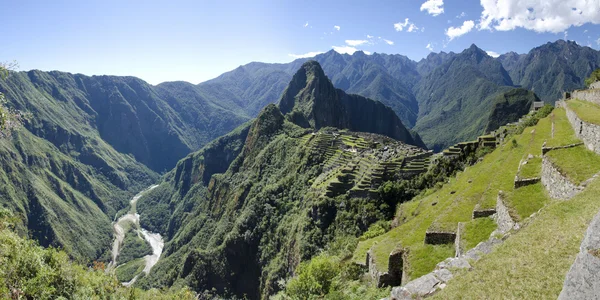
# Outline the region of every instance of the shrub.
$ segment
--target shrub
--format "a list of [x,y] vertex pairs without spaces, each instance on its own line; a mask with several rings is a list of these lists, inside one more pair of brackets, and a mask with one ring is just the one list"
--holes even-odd
[[310,260],[310,261],[301,263],[297,269],[297,276],[291,279],[288,283],[286,289],[287,295],[294,299],[310,299],[326,295],[329,291],[333,280],[340,272],[339,264],[335,259],[335,258],[324,255],[320,255]]
[[595,70],[591,73],[591,75],[585,80],[585,84],[587,88],[588,87],[593,83],[599,81],[600,81],[600,68]]

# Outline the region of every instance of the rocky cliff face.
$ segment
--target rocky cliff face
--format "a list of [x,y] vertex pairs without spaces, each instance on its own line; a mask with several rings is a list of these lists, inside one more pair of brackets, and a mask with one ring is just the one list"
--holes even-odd
[[302,127],[318,129],[326,127],[334,127],[342,129],[348,129],[352,131],[378,133],[411,144],[425,147],[417,135],[413,136],[404,126],[393,110],[381,103],[358,95],[350,95],[339,89],[336,89],[326,76],[321,67],[316,61],[310,61],[303,64],[299,71],[294,75],[290,84],[281,98],[279,104],[282,113],[287,115],[291,121]]

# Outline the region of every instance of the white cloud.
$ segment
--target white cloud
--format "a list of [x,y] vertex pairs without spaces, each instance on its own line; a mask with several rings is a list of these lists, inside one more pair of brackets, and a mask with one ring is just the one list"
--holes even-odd
[[451,27],[446,30],[446,35],[449,37],[450,41],[469,32],[473,29],[475,25],[474,21],[470,20],[463,22],[462,26],[458,27]]
[[465,12],[461,12],[461,14],[457,15],[456,18],[459,19],[466,17],[467,14]]
[[310,23],[306,22],[303,27],[307,27],[310,25],[308,24]]
[[558,33],[563,32],[572,26],[580,26],[586,23],[600,24],[600,2],[597,0],[547,0],[543,1],[535,0],[480,0],[483,10],[480,21],[478,25],[479,29],[493,29],[501,31],[507,31],[522,28],[539,32],[547,32]]
[[394,27],[396,31],[403,31],[406,27],[407,32],[414,32],[419,29],[415,24],[409,21],[409,18],[406,18],[404,22],[399,22],[394,24]]
[[389,45],[394,45],[394,42],[390,40],[384,39],[382,40]]
[[350,55],[359,50],[354,47],[348,46],[332,46],[333,50],[341,54],[350,54]]
[[486,51],[486,53],[490,56],[494,58],[496,58],[500,56],[501,55],[496,52],[492,51]]
[[432,52],[434,51],[433,45],[430,43],[428,43],[426,47],[426,49],[427,49]]
[[567,40],[568,35],[568,31],[564,31],[564,40]]
[[345,40],[345,43],[350,46],[357,46],[362,45],[368,43],[368,41],[366,40]]
[[443,2],[443,0],[428,0],[422,4],[420,8],[420,12],[425,10],[430,14],[434,16],[437,16],[443,13],[444,13]]
[[313,57],[320,54],[325,53],[321,51],[313,51],[315,52],[310,52],[303,54],[288,54],[288,56],[298,59],[296,58],[308,58]]
[[340,31],[341,27],[337,25],[333,26],[334,28],[335,29],[338,31]]
[[367,39],[368,38],[370,39],[374,37],[370,35],[367,35]]
[[407,31],[408,32],[413,32],[419,29],[418,28],[414,23],[411,23],[408,28]]
[[351,55],[357,51],[363,51],[365,54],[370,55],[371,53],[372,52],[360,50],[354,47],[350,46],[332,46],[333,50],[341,54],[349,54]]
[[584,33],[587,33],[588,32],[587,28],[585,31],[584,29]]

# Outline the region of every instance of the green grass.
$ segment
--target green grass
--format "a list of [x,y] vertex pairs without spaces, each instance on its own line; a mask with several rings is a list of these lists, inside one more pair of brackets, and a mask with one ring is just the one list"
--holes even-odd
[[421,244],[410,248],[408,256],[408,262],[409,266],[408,270],[410,270],[409,276],[412,278],[417,278],[431,272],[435,267],[437,263],[455,255],[455,248],[453,244],[441,245],[435,245]]
[[513,219],[520,221],[530,216],[548,203],[549,199],[545,189],[541,183],[537,183],[535,184],[521,187],[507,194],[504,199],[505,205],[509,208],[509,212]]
[[586,122],[594,124],[600,124],[600,107],[596,104],[586,101],[584,101],[577,99],[567,101],[568,108],[574,111],[580,119]]
[[[453,252],[446,251],[444,255],[427,255],[423,243],[426,231],[430,228],[446,228],[455,229],[459,222],[469,222],[472,217],[472,211],[477,203],[482,209],[494,207],[499,190],[509,192],[513,190],[514,180],[520,161],[531,153],[535,155],[541,154],[541,144],[551,136],[551,123],[550,118],[541,119],[537,126],[526,128],[523,133],[513,137],[517,142],[517,146],[513,147],[511,142],[512,138],[507,138],[506,142],[484,157],[482,162],[468,168],[453,178],[439,190],[424,197],[404,203],[398,209],[398,215],[401,225],[380,236],[360,242],[355,250],[353,260],[357,262],[364,262],[367,251],[372,247],[378,271],[387,271],[389,253],[399,244],[411,253],[416,253],[408,257],[408,278],[412,279],[433,270],[434,266],[448,256],[452,256]],[[472,238],[473,243],[480,238]],[[417,255],[420,251],[425,251],[422,255]],[[419,258],[418,263],[412,260]]]
[[140,274],[143,270],[145,265],[145,260],[142,258],[138,258],[140,259],[133,260],[125,264],[118,266],[115,271],[118,280],[122,282],[128,282],[132,280],[136,275]]
[[474,269],[455,276],[445,289],[436,294],[433,298],[442,299],[483,299],[487,298],[510,299],[556,299],[562,288],[565,276],[579,251],[580,243],[591,220],[600,208],[600,201],[596,198],[600,191],[600,181],[596,180],[583,192],[568,201],[552,201],[534,218],[530,224],[513,235],[491,253],[473,265]]
[[581,142],[576,136],[574,131],[571,125],[566,116],[566,112],[564,108],[555,108],[550,117],[554,124],[554,135],[547,140],[547,147],[554,147],[567,145],[576,143]]
[[480,242],[487,240],[490,236],[493,231],[498,227],[495,222],[492,218],[487,217],[483,218],[478,218],[470,221],[464,224],[463,231],[461,231],[461,248],[466,251],[473,248]]
[[534,158],[527,160],[527,163],[521,166],[520,173],[518,174],[520,179],[531,178],[540,177],[541,171],[541,165],[542,161],[541,157],[534,157]]
[[585,146],[582,145],[570,148],[553,150],[548,152],[546,155],[560,171],[570,179],[574,184],[578,185],[590,178],[600,171],[600,156],[589,150]]

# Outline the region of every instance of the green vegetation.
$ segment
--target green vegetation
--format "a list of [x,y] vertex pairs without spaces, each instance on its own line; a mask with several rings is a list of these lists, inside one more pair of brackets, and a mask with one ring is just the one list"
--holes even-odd
[[553,106],[549,105],[550,104],[545,104],[544,106],[532,114],[525,116],[523,122],[520,123],[518,129],[517,127],[517,132],[520,133],[528,127],[535,126],[538,122],[540,120],[548,116],[553,110]]
[[541,171],[542,158],[540,157],[535,157],[530,159],[529,160],[528,158],[526,163],[522,165],[521,165],[519,174],[518,175],[520,179],[531,178],[540,177]]
[[492,218],[487,217],[483,218],[478,218],[470,221],[464,224],[463,230],[461,233],[461,248],[464,250],[468,250],[474,248],[479,242],[487,240],[490,236],[494,230],[496,230],[497,226],[495,222]]
[[456,275],[447,287],[433,297],[439,299],[477,298],[486,297],[537,299],[552,299],[557,298],[562,288],[565,276],[579,251],[581,240],[592,218],[600,209],[600,202],[596,200],[600,189],[600,181],[596,180],[583,192],[568,201],[553,201],[547,200],[549,204],[525,227],[508,239],[491,254],[484,257],[473,265],[473,270]]
[[414,128],[421,136],[428,147],[438,151],[446,148],[458,142],[472,140],[486,131],[495,129],[500,125],[515,121],[530,110],[531,103],[538,98],[531,92],[521,89],[514,89],[512,80],[503,68],[500,62],[486,55],[484,51],[474,45],[450,58],[421,79],[414,89],[416,98],[419,103],[419,118]]
[[566,116],[566,110],[563,108],[556,108],[553,112],[550,118],[554,125],[554,133],[552,137],[547,140],[547,147],[552,147],[563,146],[577,143],[581,142],[576,136],[574,131],[571,125]]
[[145,260],[142,258],[136,258],[138,259],[128,261],[128,262],[120,265],[115,269],[115,273],[117,278],[119,282],[128,282],[132,280],[136,275],[141,274],[145,266]]
[[526,186],[516,189],[511,192],[506,194],[504,199],[505,203],[509,208],[509,212],[512,218],[518,221],[521,221],[530,216],[546,205],[548,203],[549,199],[544,188],[540,182],[535,184]]
[[390,230],[390,225],[388,221],[382,220],[370,225],[368,229],[368,230],[360,236],[359,240],[364,240],[376,237],[377,236],[381,235]]
[[296,270],[297,276],[291,279],[286,288],[287,294],[294,299],[309,299],[315,296],[323,296],[329,292],[334,278],[339,274],[340,270],[332,258],[321,256],[316,256],[307,263],[301,263]]
[[571,100],[567,101],[567,106],[576,113],[579,118],[584,121],[589,123],[596,124],[600,124],[600,106],[594,103],[588,101],[584,101],[576,99]]
[[588,78],[585,79],[585,85],[588,86],[598,81],[600,81],[600,68],[593,71]]
[[[7,106],[8,101],[6,99],[3,93],[0,92],[0,138],[5,138],[10,136],[11,132],[21,126],[27,115],[19,111],[14,110]],[[9,70],[13,69],[17,65],[13,64],[8,65],[6,64],[0,63],[0,80],[3,80],[7,78],[9,74]]]
[[195,299],[195,294],[185,289],[175,289],[162,291],[156,290],[144,291],[137,289],[123,287],[115,277],[105,274],[102,263],[95,263],[92,269],[72,262],[66,253],[55,248],[45,248],[38,246],[36,242],[19,236],[14,230],[14,222],[19,220],[7,210],[0,207],[0,298],[7,299]]
[[[447,256],[426,255],[429,250],[421,250],[426,247],[423,243],[426,230],[445,230],[454,231],[459,222],[469,222],[472,217],[472,213],[475,208],[483,209],[495,207],[498,191],[513,192],[514,178],[520,162],[531,153],[539,156],[542,143],[551,136],[551,122],[549,118],[541,119],[536,126],[524,129],[522,133],[513,137],[517,142],[516,148],[507,143],[501,145],[491,153],[485,156],[482,162],[469,167],[438,189],[414,200],[401,204],[396,217],[400,224],[388,232],[380,236],[360,242],[355,250],[353,260],[362,263],[368,250],[373,247],[377,268],[381,271],[387,271],[387,255],[399,244],[413,254],[408,257],[408,276],[413,279],[428,272],[432,271],[436,264],[453,253],[449,251],[435,250]],[[481,235],[473,234],[469,240],[469,244],[476,244],[488,237]],[[531,198],[523,201],[532,201],[528,205],[534,206],[539,205],[543,206],[544,199]],[[420,253],[424,253],[419,258],[418,264],[411,260]],[[489,232],[491,228],[485,225],[481,232]],[[514,204],[522,212],[527,210],[520,207],[518,202]],[[509,209],[514,210],[513,203],[508,202]]]
[[550,103],[563,98],[562,92],[583,88],[585,79],[589,76],[593,68],[600,60],[600,56],[599,52],[589,47],[582,46],[573,41],[565,41],[561,39],[554,42],[550,42],[532,49],[526,55],[503,55],[499,58],[511,77],[514,84],[520,85],[524,88],[535,91],[539,98]]
[[123,246],[119,255],[118,260],[118,264],[124,264],[137,258],[141,258],[147,255],[152,254],[152,250],[151,246],[135,228],[131,230],[126,231],[125,237],[123,241]]
[[563,174],[575,184],[578,185],[590,178],[600,171],[600,156],[589,150],[583,145],[574,147],[554,150],[547,153],[546,155],[560,171]]

